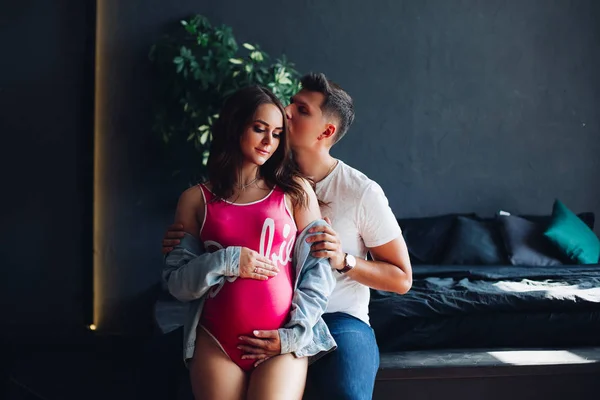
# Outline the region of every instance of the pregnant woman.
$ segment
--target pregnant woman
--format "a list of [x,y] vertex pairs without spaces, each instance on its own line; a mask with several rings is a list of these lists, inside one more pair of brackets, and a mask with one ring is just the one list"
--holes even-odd
[[[208,166],[208,181],[190,188],[181,195],[174,222],[183,224],[187,237],[166,259],[165,277],[171,293],[178,299],[191,302],[190,312],[185,328],[184,357],[189,369],[195,399],[301,399],[304,389],[309,357],[331,350],[336,346],[321,318],[334,283],[328,261],[312,257],[304,240],[296,242],[298,234],[321,219],[318,202],[310,183],[300,175],[293,163],[287,138],[286,121],[283,106],[273,94],[265,88],[254,86],[239,90],[227,100],[214,127]],[[278,345],[277,351],[269,357],[254,358],[245,354],[241,337],[254,337],[256,329],[276,331],[278,335],[272,341]],[[312,331],[319,322],[318,335]],[[207,254],[199,255],[199,247]]]

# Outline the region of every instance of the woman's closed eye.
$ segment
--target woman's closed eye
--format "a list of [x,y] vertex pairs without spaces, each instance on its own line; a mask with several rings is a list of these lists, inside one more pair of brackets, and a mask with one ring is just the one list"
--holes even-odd
[[[263,134],[264,133],[267,131],[264,129],[260,129],[260,127],[258,126],[254,126],[253,128],[254,132]],[[280,139],[281,135],[281,132],[273,132],[272,134],[273,138],[278,139]]]

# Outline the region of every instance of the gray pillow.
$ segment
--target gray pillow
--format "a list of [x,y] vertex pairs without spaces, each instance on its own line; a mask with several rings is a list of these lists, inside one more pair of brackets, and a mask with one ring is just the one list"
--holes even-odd
[[533,222],[517,216],[511,216],[499,215],[498,219],[502,236],[508,257],[512,265],[541,266],[551,266],[564,264],[560,253],[555,247],[544,235],[545,225],[542,223]]
[[443,265],[470,265],[474,266],[489,265],[506,265],[508,261],[505,254],[501,236],[496,227],[496,221],[484,221],[463,217],[457,217],[451,234],[448,240],[447,247],[442,262]]

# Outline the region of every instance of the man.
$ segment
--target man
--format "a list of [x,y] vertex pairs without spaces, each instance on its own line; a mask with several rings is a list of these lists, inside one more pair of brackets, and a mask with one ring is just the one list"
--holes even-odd
[[[317,197],[323,202],[321,213],[332,227],[319,228],[320,233],[311,239],[313,255],[330,259],[331,266],[336,270],[336,285],[323,318],[338,346],[337,350],[322,357],[309,368],[308,391],[311,396],[339,399],[371,399],[379,363],[379,353],[374,334],[369,324],[368,308],[371,288],[403,294],[412,286],[412,272],[407,249],[394,215],[380,186],[360,172],[330,155],[330,149],[343,138],[354,120],[354,109],[352,99],[345,91],[321,74],[310,74],[302,78],[302,90],[293,96],[286,112],[289,123],[289,140],[300,171],[315,180]],[[263,340],[253,340],[253,357],[269,354],[280,347],[277,336],[270,331],[263,331],[257,336]],[[180,225],[170,227],[163,244],[163,252],[169,252],[178,243]],[[371,254],[373,261],[366,261],[367,251]]]

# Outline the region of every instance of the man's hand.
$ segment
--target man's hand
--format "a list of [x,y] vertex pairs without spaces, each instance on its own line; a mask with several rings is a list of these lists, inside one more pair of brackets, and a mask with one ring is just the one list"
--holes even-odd
[[176,223],[169,226],[165,235],[162,242],[162,253],[166,254],[172,251],[174,247],[180,243],[180,239],[184,237],[183,225],[179,223]]
[[277,330],[268,330],[260,331],[256,330],[253,332],[254,337],[243,336],[239,337],[241,344],[237,347],[244,352],[241,359],[250,359],[257,360],[254,365],[256,367],[271,357],[281,354],[281,343],[279,333]]
[[270,259],[261,255],[258,252],[242,246],[239,261],[239,276],[242,278],[247,278],[261,280],[266,280],[277,275],[280,270]]
[[[338,235],[331,227],[325,226],[321,226],[309,229],[309,233],[320,233],[305,239],[309,243],[313,243],[311,246],[311,252],[313,256],[320,258],[329,258],[331,267],[340,270],[345,267],[345,255],[342,249],[341,241]],[[330,225],[332,224],[328,217],[324,217],[325,221]]]

